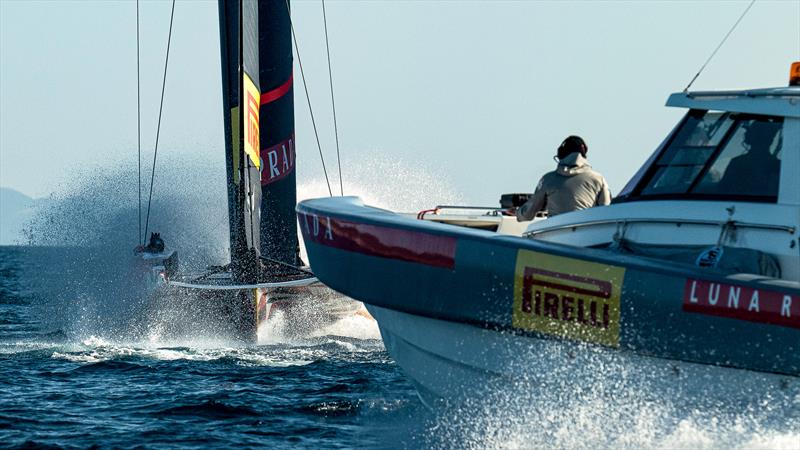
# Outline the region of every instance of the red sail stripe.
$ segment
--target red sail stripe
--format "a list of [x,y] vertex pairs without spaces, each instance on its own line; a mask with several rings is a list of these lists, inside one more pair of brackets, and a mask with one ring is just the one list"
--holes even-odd
[[262,186],[275,182],[282,179],[291,174],[295,167],[295,162],[294,133],[292,133],[284,140],[270,147],[261,149],[260,154],[262,159],[261,180]]
[[284,83],[276,88],[261,94],[260,105],[264,105],[270,103],[279,99],[289,91],[292,86],[293,82],[293,74],[290,75],[289,79]]
[[354,222],[302,212],[298,212],[298,219],[305,239],[327,246],[363,254],[451,269],[455,267],[456,238],[415,231],[392,228]]

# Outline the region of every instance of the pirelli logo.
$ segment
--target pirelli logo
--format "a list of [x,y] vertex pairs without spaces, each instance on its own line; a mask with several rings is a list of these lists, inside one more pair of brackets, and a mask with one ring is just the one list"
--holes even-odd
[[520,250],[517,255],[512,323],[514,328],[614,347],[619,346],[620,318],[620,298],[625,268],[612,266],[525,250]]
[[245,152],[249,157],[253,165],[260,169],[261,165],[260,150],[259,121],[260,93],[258,89],[247,74],[243,73],[244,100],[243,105],[245,106],[244,123],[244,142]]

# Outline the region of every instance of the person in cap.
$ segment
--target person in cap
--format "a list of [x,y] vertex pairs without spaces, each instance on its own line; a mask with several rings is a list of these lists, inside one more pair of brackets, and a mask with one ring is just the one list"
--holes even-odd
[[532,197],[516,211],[517,221],[532,220],[539,211],[546,211],[550,217],[563,213],[611,204],[611,196],[607,182],[601,174],[593,170],[588,163],[586,157],[589,148],[581,137],[572,135],[566,138],[558,148],[556,157],[558,164],[556,169],[544,175],[540,180]]

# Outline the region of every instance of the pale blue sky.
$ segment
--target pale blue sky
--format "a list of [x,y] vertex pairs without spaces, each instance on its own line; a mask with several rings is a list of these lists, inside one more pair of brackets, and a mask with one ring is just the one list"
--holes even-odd
[[[444,175],[467,202],[494,204],[501,192],[530,191],[542,173],[552,169],[554,149],[567,134],[583,134],[589,145],[590,162],[605,175],[615,193],[620,189],[683,113],[662,107],[669,93],[682,90],[747,5],[748,1],[539,2],[327,0],[327,9],[345,179],[372,158],[396,159],[406,166]],[[136,80],[135,1],[26,1],[0,0],[0,184],[37,197],[54,192],[82,166],[118,171],[136,160]],[[177,2],[160,149],[167,158],[192,158],[219,169],[222,184],[223,151],[218,37],[216,1],[191,0]],[[790,62],[800,60],[800,0],[758,1],[697,82],[693,89],[727,89],[786,85]],[[293,0],[293,15],[329,170],[333,170],[335,156],[319,0]],[[143,151],[148,168],[152,150],[169,15],[169,1],[141,1],[142,48]],[[319,160],[296,66],[298,172],[301,180],[322,178]],[[430,186],[406,186],[401,175],[386,174],[387,180],[402,196]]]

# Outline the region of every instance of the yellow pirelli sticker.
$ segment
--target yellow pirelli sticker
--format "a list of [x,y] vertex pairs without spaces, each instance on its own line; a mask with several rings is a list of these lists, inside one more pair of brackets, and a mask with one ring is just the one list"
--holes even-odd
[[260,169],[261,164],[260,153],[259,120],[260,92],[248,75],[243,72],[243,80],[244,94],[242,103],[244,106],[244,142],[245,152],[249,157],[253,165]]
[[620,323],[620,297],[625,272],[624,268],[525,250],[519,250],[516,263],[512,324],[514,328],[614,347],[619,346]]

